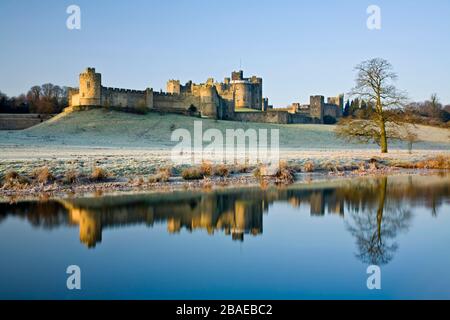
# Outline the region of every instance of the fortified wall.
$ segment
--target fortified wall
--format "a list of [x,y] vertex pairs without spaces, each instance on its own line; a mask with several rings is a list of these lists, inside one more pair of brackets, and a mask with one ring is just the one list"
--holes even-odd
[[245,79],[242,70],[233,72],[230,78],[225,78],[223,82],[216,82],[211,78],[204,83],[196,84],[190,81],[183,85],[177,80],[168,80],[166,91],[154,92],[151,87],[144,90],[135,90],[106,87],[102,86],[102,79],[101,74],[96,72],[94,68],[88,68],[79,75],[79,89],[69,89],[69,106],[75,108],[104,107],[127,111],[145,112],[151,111],[194,115],[219,119],[252,122],[280,123],[284,124],[295,123],[323,123],[326,117],[337,119],[342,116],[343,102],[343,95],[328,98],[326,104],[324,96],[311,96],[309,105],[302,105],[295,103],[284,109],[275,109],[270,106],[267,98],[263,98],[262,83],[262,78],[254,76]]

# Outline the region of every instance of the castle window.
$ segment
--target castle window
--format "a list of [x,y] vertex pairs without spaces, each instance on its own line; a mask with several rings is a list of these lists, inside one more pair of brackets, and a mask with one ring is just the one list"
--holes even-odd
[[90,81],[87,81],[87,89],[91,88],[90,87]]

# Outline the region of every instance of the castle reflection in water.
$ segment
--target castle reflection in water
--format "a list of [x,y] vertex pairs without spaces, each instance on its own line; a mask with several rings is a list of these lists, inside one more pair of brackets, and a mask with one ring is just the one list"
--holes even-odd
[[[243,241],[246,234],[257,235],[263,233],[263,215],[267,213],[269,206],[275,202],[285,202],[294,207],[306,206],[312,216],[322,216],[327,213],[342,216],[348,211],[352,212],[376,209],[380,202],[380,188],[383,184],[380,179],[370,183],[362,182],[359,187],[342,184],[325,187],[308,187],[270,188],[266,190],[258,188],[226,190],[204,193],[183,192],[168,194],[159,194],[116,196],[38,201],[29,201],[13,203],[0,203],[0,221],[9,216],[21,217],[28,220],[32,225],[43,228],[54,228],[60,226],[79,226],[80,241],[88,247],[93,247],[102,240],[102,229],[141,224],[149,226],[160,223],[166,223],[168,232],[177,233],[183,228],[190,231],[201,229],[206,230],[210,235],[219,230],[231,236],[233,240]],[[439,192],[433,196],[426,194],[426,188],[408,188],[407,183],[405,188],[394,188],[387,193],[387,197],[399,199],[406,196],[416,199],[426,200],[432,209],[439,204]],[[444,184],[441,193],[448,194],[448,185]],[[384,178],[384,192],[386,192],[386,178]],[[386,194],[382,194],[384,204]]]

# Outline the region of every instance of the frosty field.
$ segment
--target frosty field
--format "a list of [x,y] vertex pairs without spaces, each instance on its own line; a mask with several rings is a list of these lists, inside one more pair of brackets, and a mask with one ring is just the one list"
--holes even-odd
[[150,113],[143,115],[102,110],[93,110],[61,114],[37,126],[21,131],[0,131],[0,174],[4,174],[7,170],[14,170],[20,173],[30,173],[36,168],[47,166],[56,174],[61,174],[69,168],[83,172],[91,170],[92,166],[101,166],[117,177],[131,177],[151,174],[157,168],[167,165],[171,165],[170,150],[176,143],[170,139],[172,130],[179,128],[185,128],[192,132],[194,121],[202,121],[203,129],[216,128],[220,130],[241,128],[245,130],[249,128],[260,129],[267,128],[280,129],[280,159],[301,165],[309,161],[313,162],[316,167],[337,166],[357,166],[359,162],[375,157],[383,160],[390,164],[401,161],[418,161],[434,155],[450,153],[450,133],[448,129],[420,126],[414,128],[421,142],[414,144],[413,153],[409,155],[405,143],[391,142],[389,154],[381,155],[377,145],[365,145],[343,141],[335,137],[333,125],[278,125],[210,120],[171,114]]

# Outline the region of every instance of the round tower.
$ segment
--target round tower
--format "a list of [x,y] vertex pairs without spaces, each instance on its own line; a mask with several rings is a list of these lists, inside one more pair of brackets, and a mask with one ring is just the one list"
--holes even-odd
[[101,106],[101,74],[95,72],[95,68],[87,68],[84,72],[80,74],[79,79],[79,91],[80,105],[89,106]]
[[236,109],[243,108],[250,108],[252,103],[252,98],[251,85],[248,81],[242,80],[235,80],[237,81],[233,81],[234,99],[234,104]]
[[200,89],[201,111],[201,115],[204,116],[216,118],[217,116],[217,105],[218,103],[217,98],[216,91],[214,86],[207,85],[203,85]]

